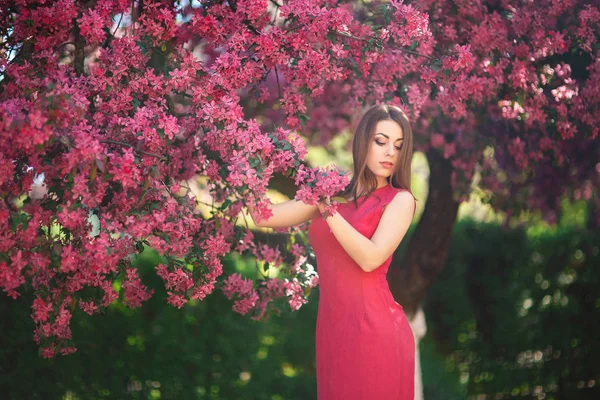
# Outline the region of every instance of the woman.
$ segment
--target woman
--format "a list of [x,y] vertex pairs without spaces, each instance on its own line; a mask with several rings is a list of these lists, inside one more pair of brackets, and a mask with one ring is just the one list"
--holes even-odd
[[401,306],[395,302],[389,290],[386,277],[393,253],[408,230],[416,208],[416,201],[410,190],[410,166],[413,144],[411,128],[407,117],[397,106],[377,105],[366,111],[359,122],[353,140],[354,175],[347,188],[337,195],[350,201],[339,205],[337,214],[323,217],[325,205],[310,206],[296,199],[272,206],[273,216],[259,225],[265,227],[286,227],[312,220],[307,235],[316,255],[320,292],[316,332],[317,391],[319,400],[414,400],[414,363],[415,351],[413,334]]

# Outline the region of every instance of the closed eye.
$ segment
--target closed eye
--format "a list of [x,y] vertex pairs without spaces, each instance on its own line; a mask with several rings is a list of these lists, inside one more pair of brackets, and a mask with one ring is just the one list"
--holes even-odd
[[[376,140],[375,142],[379,145],[382,146],[386,144],[387,143],[381,142],[380,142]],[[402,144],[400,147],[396,146],[395,146],[397,150],[401,150],[402,148]]]

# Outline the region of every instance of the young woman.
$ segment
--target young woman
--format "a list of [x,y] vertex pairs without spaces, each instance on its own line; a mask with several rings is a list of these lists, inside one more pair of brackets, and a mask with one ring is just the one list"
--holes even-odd
[[350,201],[338,205],[338,213],[323,218],[324,204],[311,206],[295,199],[272,206],[273,216],[259,225],[265,227],[286,227],[312,220],[308,230],[309,241],[315,252],[319,277],[320,298],[318,308],[316,335],[317,390],[319,400],[414,400],[414,388],[415,348],[413,334],[402,308],[392,297],[386,277],[392,256],[408,229],[415,212],[416,201],[410,190],[411,163],[413,144],[412,131],[407,117],[397,106],[377,105],[366,111],[359,123],[353,139],[354,174],[347,188],[338,195]]

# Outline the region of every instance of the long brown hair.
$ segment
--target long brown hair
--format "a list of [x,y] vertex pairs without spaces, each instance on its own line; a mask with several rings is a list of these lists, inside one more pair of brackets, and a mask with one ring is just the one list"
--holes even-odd
[[[379,104],[371,107],[363,114],[359,121],[352,140],[353,166],[353,176],[347,187],[336,195],[347,199],[351,196],[356,206],[358,197],[369,195],[377,188],[377,181],[375,175],[367,166],[367,156],[374,136],[377,123],[383,120],[392,120],[399,124],[403,132],[404,140],[392,174],[387,180],[392,187],[405,189],[410,192],[411,164],[413,153],[413,136],[408,117],[399,107],[393,105]],[[363,189],[363,193],[357,194],[359,185]]]

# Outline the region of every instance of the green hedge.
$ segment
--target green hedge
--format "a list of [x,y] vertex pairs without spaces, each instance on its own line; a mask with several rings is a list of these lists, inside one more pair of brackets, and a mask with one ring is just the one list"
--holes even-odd
[[[426,400],[484,399],[543,399],[583,400],[599,398],[600,348],[595,346],[600,335],[600,290],[599,251],[600,235],[578,230],[574,227],[539,233],[503,229],[494,225],[463,221],[456,225],[447,266],[428,294],[425,305],[428,333],[420,347]],[[76,309],[72,325],[79,350],[74,355],[47,360],[38,356],[38,350],[32,339],[31,293],[25,293],[17,302],[0,294],[0,399],[227,399],[316,399],[314,343],[318,290],[313,292],[310,303],[294,313],[287,311],[265,323],[255,322],[232,311],[230,301],[218,290],[201,303],[190,303],[180,310],[165,304],[165,290],[152,268],[157,258],[148,250],[139,261],[143,282],[155,290],[155,296],[140,309],[132,310],[120,304],[113,305],[106,314],[90,316]],[[225,271],[251,273],[252,266],[231,258],[225,262]]]
[[[495,225],[463,221],[455,227],[448,264],[429,292],[425,306],[430,338],[424,345],[431,345],[436,353],[446,357],[444,373],[453,375],[471,398],[502,399],[517,397],[521,399],[600,399],[600,348],[597,344],[600,333],[600,234],[581,230],[574,226],[544,231],[514,229],[507,231]],[[424,361],[425,375],[438,368]]]

